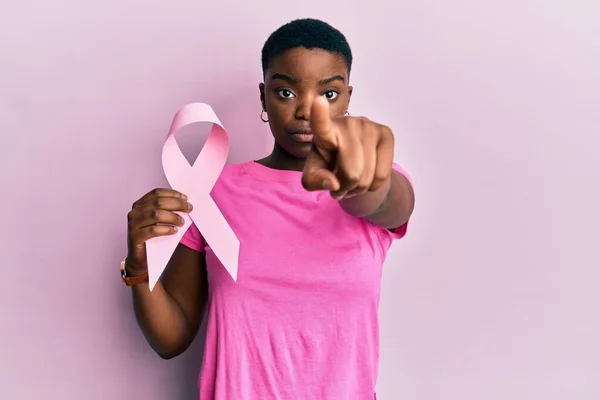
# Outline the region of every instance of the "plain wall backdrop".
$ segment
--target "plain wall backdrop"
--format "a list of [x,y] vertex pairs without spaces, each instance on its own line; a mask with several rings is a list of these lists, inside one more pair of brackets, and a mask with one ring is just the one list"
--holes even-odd
[[8,400],[194,399],[202,352],[201,339],[182,357],[164,362],[148,347],[134,320],[129,292],[120,281],[118,266],[125,253],[126,215],[133,201],[152,188],[166,185],[159,160],[162,145],[175,111],[186,102],[210,102],[232,136],[231,163],[261,157],[273,146],[268,127],[259,120],[260,50],[269,33],[295,17],[318,17],[344,31],[356,56],[351,81],[355,89],[349,112],[390,125],[396,134],[396,159],[414,178],[418,204],[407,237],[393,246],[385,267],[381,308],[381,363],[378,397],[383,400],[593,400],[600,398],[600,259],[598,249],[600,216],[600,7],[597,1],[414,0],[375,2],[317,1],[285,2],[114,0],[4,1],[0,14],[0,122],[2,138],[0,164],[0,262],[0,398]]

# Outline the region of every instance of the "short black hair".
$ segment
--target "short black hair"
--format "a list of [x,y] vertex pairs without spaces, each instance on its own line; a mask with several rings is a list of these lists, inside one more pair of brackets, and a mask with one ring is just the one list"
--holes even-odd
[[308,18],[294,20],[282,26],[272,33],[264,44],[262,51],[262,63],[263,75],[269,67],[274,58],[289,50],[300,47],[311,49],[317,48],[340,55],[345,59],[349,75],[352,64],[352,53],[349,45],[344,35],[338,30],[329,24],[320,20]]

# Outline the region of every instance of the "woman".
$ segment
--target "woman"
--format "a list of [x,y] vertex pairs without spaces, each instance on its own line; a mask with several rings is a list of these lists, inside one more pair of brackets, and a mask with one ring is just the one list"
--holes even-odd
[[409,179],[393,161],[394,139],[390,129],[367,119],[351,117],[347,112],[352,90],[348,83],[352,61],[351,49],[342,33],[322,21],[302,18],[282,26],[269,37],[262,50],[263,82],[259,86],[263,121],[269,125],[276,141],[272,153],[261,160],[226,166],[211,194],[241,242],[238,280],[234,283],[194,225],[186,232],[161,279],[152,292],[148,289],[145,241],[156,236],[173,234],[183,221],[174,211],[185,212],[192,209],[184,194],[168,189],[155,189],[135,202],[129,215],[128,254],[125,260],[126,278],[139,281],[132,285],[134,310],[140,327],[152,348],[166,360],[184,352],[197,334],[204,308],[208,305],[208,330],[199,382],[200,400],[288,399],[293,400],[372,400],[378,372],[378,306],[382,265],[393,239],[403,237],[415,200]]

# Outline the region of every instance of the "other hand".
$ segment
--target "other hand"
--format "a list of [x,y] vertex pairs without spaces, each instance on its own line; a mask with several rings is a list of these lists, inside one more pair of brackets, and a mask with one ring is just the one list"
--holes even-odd
[[127,265],[134,269],[143,269],[147,268],[146,246],[144,242],[154,237],[170,235],[176,233],[179,227],[183,226],[184,222],[183,218],[174,212],[183,212],[188,213],[192,210],[192,206],[187,200],[187,196],[175,190],[158,188],[149,192],[134,203],[131,210],[128,214],[128,248]]

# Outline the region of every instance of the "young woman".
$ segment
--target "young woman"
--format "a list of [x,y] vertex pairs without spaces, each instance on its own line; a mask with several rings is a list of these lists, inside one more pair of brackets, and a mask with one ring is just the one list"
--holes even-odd
[[152,292],[148,289],[145,241],[156,236],[172,234],[183,222],[176,212],[192,210],[184,194],[168,189],[155,189],[135,202],[129,214],[128,253],[125,263],[126,280],[139,281],[132,285],[134,312],[147,341],[162,358],[173,358],[186,350],[196,336],[206,304],[208,309],[208,330],[199,382],[200,400],[372,400],[378,372],[378,307],[382,266],[392,241],[404,236],[415,198],[409,181],[399,166],[393,163],[394,141],[391,129],[364,118],[349,116],[347,111],[352,91],[349,81],[352,59],[351,50],[343,34],[326,23],[312,19],[301,19],[282,26],[269,37],[262,50],[263,82],[259,86],[263,121],[269,125],[276,141],[272,153],[261,160],[226,166],[211,194],[241,241],[238,281],[234,282],[194,225],[186,232],[161,279]]

